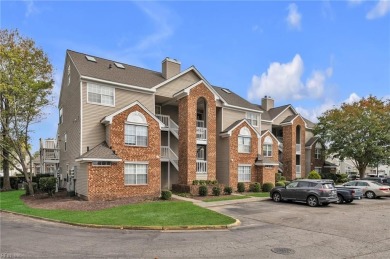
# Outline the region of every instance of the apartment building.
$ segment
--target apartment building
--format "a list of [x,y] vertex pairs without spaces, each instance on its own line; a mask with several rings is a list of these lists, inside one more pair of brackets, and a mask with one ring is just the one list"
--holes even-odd
[[[59,170],[61,177],[60,185],[82,197],[91,200],[110,199],[139,196],[159,196],[162,189],[170,189],[174,185],[190,185],[195,180],[217,180],[224,185],[236,188],[238,182],[275,182],[275,174],[279,171],[289,179],[305,176],[306,172],[316,166],[315,155],[321,153],[311,131],[313,124],[299,115],[291,106],[273,107],[273,99],[266,97],[262,100],[262,105],[253,104],[226,88],[211,85],[194,66],[182,70],[180,62],[174,59],[167,58],[162,61],[161,71],[154,71],[69,50],[66,54],[59,104],[59,120],[57,142],[60,151]],[[306,165],[306,159],[315,159]]]

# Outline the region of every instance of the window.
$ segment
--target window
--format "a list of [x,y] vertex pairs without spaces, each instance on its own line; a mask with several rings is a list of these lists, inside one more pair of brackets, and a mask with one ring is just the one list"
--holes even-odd
[[124,135],[125,143],[126,145],[139,146],[147,146],[148,144],[148,130],[147,123],[146,119],[143,114],[137,111],[129,114],[127,121],[125,125],[125,137]]
[[59,113],[59,124],[62,124],[63,122],[63,108],[60,108]]
[[197,149],[197,160],[205,160],[205,147],[203,146],[198,146]]
[[231,91],[229,89],[225,88],[221,88],[221,90],[229,94],[231,94]]
[[251,166],[245,165],[239,165],[238,168],[238,182],[250,182],[251,180]]
[[272,146],[273,142],[271,137],[269,136],[267,136],[264,141],[263,146],[263,156],[266,157],[272,157]]
[[147,184],[147,177],[148,165],[146,164],[125,163],[124,177],[124,181],[125,185],[142,185]]
[[113,164],[109,161],[95,161],[91,163],[93,164],[91,165],[96,166],[110,166]]
[[91,103],[106,105],[110,106],[114,106],[114,88],[110,87],[103,86],[95,84],[88,83],[87,92],[88,90],[88,102]]
[[249,112],[246,115],[246,117],[249,123],[253,126],[257,127],[258,125],[258,114]]
[[321,159],[321,151],[322,147],[320,143],[317,143],[315,147],[315,159]]
[[87,56],[85,56],[88,61],[95,62],[96,64],[96,59],[94,57],[86,55]]
[[116,67],[121,69],[125,69],[125,67],[120,63],[118,63],[114,62],[114,63]]
[[159,105],[155,105],[155,114],[161,114],[162,110],[161,112],[161,106]]
[[67,135],[65,132],[64,137],[64,151],[67,151]]
[[251,149],[251,135],[249,129],[245,127],[241,128],[238,138],[238,152],[241,153],[250,153]]

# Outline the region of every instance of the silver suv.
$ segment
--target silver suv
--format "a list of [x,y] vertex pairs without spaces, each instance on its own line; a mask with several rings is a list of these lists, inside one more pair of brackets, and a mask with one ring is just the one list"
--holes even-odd
[[272,189],[270,193],[270,197],[276,202],[283,201],[283,200],[303,202],[307,203],[309,206],[314,207],[320,205],[326,206],[333,202],[337,202],[337,189],[335,188],[333,180],[321,180],[303,179],[294,181],[284,187],[279,186]]

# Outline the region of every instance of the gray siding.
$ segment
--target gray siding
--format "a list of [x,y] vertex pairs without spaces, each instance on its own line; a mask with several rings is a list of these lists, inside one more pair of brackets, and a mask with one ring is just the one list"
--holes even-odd
[[171,98],[174,94],[191,85],[200,80],[200,78],[192,71],[191,71],[187,73],[174,80],[163,86],[157,89],[156,95],[160,96],[169,97]]
[[[59,103],[58,108],[63,108],[63,123],[58,125],[58,138],[60,149],[60,172],[63,176],[63,179],[66,179],[66,173],[67,164],[69,165],[69,169],[76,165],[75,158],[79,157],[80,153],[80,134],[81,124],[80,117],[81,119],[80,108],[80,77],[74,65],[67,54],[66,58],[64,70]],[[71,81],[68,86],[68,64],[71,67],[70,72]],[[65,152],[64,136],[66,132],[67,136],[67,142],[66,144],[67,148]],[[63,180],[61,187],[65,187],[65,183]]]
[[309,139],[315,136],[314,135],[312,131],[307,129],[305,129],[305,140],[307,141],[311,140]]
[[266,130],[270,130],[268,131],[272,132],[272,124],[270,123],[262,122],[261,125],[261,129],[262,131]]
[[76,184],[75,188],[76,194],[80,194],[87,197],[88,195],[88,163],[83,163],[79,165],[77,172],[77,177]]
[[242,111],[239,111],[231,109],[224,108],[223,110],[222,127],[222,131],[238,120],[242,120],[242,119],[246,118],[246,112]]
[[273,123],[274,124],[278,125],[285,119],[289,116],[292,115],[294,115],[293,111],[289,108],[286,110],[275,119]]
[[224,184],[228,187],[229,182],[229,178],[230,174],[229,169],[229,159],[230,161],[229,152],[230,148],[229,147],[229,138],[222,138],[218,136],[217,137],[217,146],[216,167],[216,175],[218,182]]
[[87,147],[92,148],[99,144],[106,139],[105,126],[100,123],[101,119],[134,102],[134,101],[138,101],[142,104],[149,110],[154,114],[154,95],[136,92],[119,88],[115,88],[115,107],[106,106],[88,103],[87,102],[87,82],[83,82],[82,90],[83,94],[83,125],[82,148],[82,153],[87,152]]

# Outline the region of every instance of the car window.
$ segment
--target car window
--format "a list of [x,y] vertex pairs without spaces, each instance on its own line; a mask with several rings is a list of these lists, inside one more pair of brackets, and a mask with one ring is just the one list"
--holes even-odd
[[311,185],[309,184],[311,183],[302,181],[298,183],[298,187],[308,187]]
[[350,182],[348,182],[343,185],[347,186],[356,186],[356,183],[358,182],[352,181]]
[[297,187],[297,186],[299,182],[293,182],[289,184],[285,187],[288,189],[289,188],[293,188]]
[[318,185],[318,183],[316,183],[310,182],[309,185],[309,187],[314,187]]
[[357,186],[368,186],[370,185],[366,182],[357,182]]
[[323,189],[333,189],[334,187],[332,183],[323,183],[322,186]]

